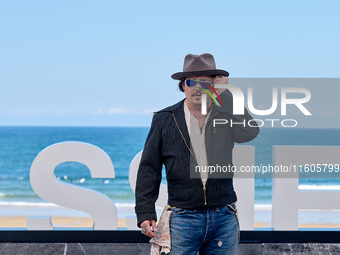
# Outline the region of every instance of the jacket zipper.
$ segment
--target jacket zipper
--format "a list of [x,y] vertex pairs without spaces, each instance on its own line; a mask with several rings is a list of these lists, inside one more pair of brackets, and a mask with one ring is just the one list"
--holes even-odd
[[182,137],[182,139],[183,139],[186,146],[190,153],[194,158],[197,164],[198,164],[197,160],[193,152],[192,152],[187,144],[185,139],[179,127],[176,119],[174,115],[174,113],[172,113],[174,119],[177,127]]
[[[179,127],[176,119],[174,113],[172,113],[174,119],[177,127],[187,148],[192,156],[193,156],[197,164],[198,164],[197,160],[195,156],[188,146],[184,137]],[[207,205],[206,190],[206,182],[204,185],[202,182],[203,187],[204,197],[204,204]],[[214,114],[207,122],[208,123],[212,118],[218,114],[218,112]],[[216,133],[215,127],[214,129],[214,133]]]
[[206,184],[203,184],[204,197],[205,205],[207,205],[206,192]]

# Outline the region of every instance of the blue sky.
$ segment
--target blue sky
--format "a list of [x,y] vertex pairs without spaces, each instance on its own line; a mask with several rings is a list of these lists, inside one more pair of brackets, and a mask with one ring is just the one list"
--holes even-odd
[[[177,90],[177,82],[170,78],[171,74],[182,70],[184,57],[188,53],[199,54],[207,52],[214,54],[218,68],[228,70],[232,78],[340,78],[339,1],[164,1],[22,1],[0,1],[0,125],[61,126],[149,126],[154,111],[175,103],[185,95]],[[336,96],[340,94],[340,83],[334,81],[329,83],[303,85],[312,92],[312,99],[308,104],[313,116],[301,122],[301,127],[340,127],[340,104]],[[258,93],[254,101],[262,101],[262,87],[258,87]],[[294,118],[293,112],[285,118]]]

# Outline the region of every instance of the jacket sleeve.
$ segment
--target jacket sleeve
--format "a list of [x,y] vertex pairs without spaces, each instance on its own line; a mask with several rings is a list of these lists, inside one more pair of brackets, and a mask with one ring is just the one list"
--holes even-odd
[[258,125],[255,120],[250,122],[250,126],[248,125],[248,121],[253,119],[253,118],[248,112],[246,108],[244,108],[244,114],[242,115],[234,115],[233,112],[233,98],[232,93],[228,90],[227,90],[220,94],[220,95],[222,103],[222,107],[226,110],[228,115],[230,119],[228,119],[230,125],[232,120],[232,128],[231,128],[234,141],[235,142],[239,143],[243,143],[248,142],[254,139],[259,133],[259,129]]
[[161,146],[162,144],[161,128],[159,122],[159,114],[154,114],[150,130],[145,144],[140,163],[138,171],[136,185],[135,194],[136,204],[135,208],[135,212],[137,216],[137,226],[139,227],[142,222],[146,220],[157,220],[157,216],[155,208],[155,203],[158,197],[162,174]]

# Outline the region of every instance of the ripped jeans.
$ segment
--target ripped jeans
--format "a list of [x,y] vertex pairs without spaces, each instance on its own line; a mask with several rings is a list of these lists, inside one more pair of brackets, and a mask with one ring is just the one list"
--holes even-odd
[[200,255],[237,254],[239,238],[239,225],[237,217],[237,212],[235,203],[230,205],[222,206],[215,209],[192,210],[177,208],[170,208],[174,212],[171,214],[170,223],[171,251],[166,255],[179,255],[183,254],[188,255],[195,255],[199,252]]

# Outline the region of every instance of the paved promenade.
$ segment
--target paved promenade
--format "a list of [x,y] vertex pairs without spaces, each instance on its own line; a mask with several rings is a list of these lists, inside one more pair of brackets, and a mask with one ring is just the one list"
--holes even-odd
[[[41,255],[81,255],[85,254],[90,255],[107,255],[111,254],[126,255],[148,255],[150,250],[150,243],[71,243],[0,243],[0,255]],[[266,254],[264,255],[297,254],[340,254],[340,244],[292,243],[266,243],[262,244],[240,244],[238,254],[239,255]]]

